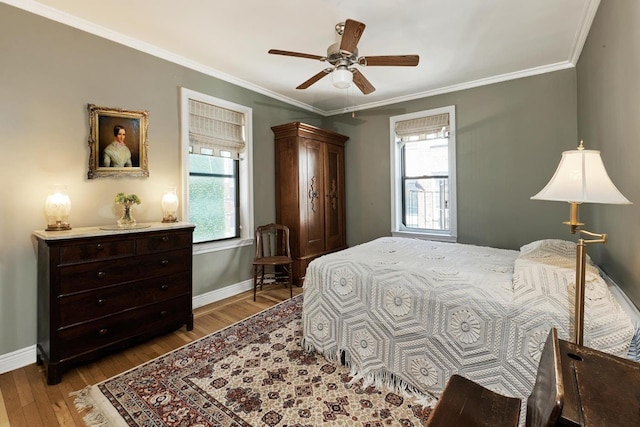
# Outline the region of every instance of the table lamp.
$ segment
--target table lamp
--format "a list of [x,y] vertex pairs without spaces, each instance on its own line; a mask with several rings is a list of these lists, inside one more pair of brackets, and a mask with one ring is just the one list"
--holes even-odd
[[542,190],[530,198],[536,200],[561,201],[570,202],[570,220],[562,223],[569,225],[571,234],[585,235],[589,239],[579,238],[577,243],[576,262],[576,278],[574,332],[574,342],[579,345],[583,344],[586,256],[586,246],[590,244],[607,242],[607,234],[595,233],[579,228],[584,224],[579,222],[578,215],[578,208],[581,203],[624,204],[632,203],[619,191],[608,176],[599,152],[595,150],[585,150],[581,140],[577,149],[563,152],[560,162],[552,178]]
[[162,223],[176,222],[178,221],[177,212],[178,205],[179,203],[175,187],[169,187],[166,193],[163,194],[161,202],[162,209],[163,213]]
[[66,190],[66,186],[62,185],[51,185],[49,188],[49,193],[45,202],[45,211],[47,219],[47,226],[46,231],[57,231],[70,230],[71,228],[68,220],[71,208],[71,202]]

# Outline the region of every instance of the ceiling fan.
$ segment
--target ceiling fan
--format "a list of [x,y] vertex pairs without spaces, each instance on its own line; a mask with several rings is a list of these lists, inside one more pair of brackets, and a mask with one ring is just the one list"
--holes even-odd
[[269,50],[268,54],[273,54],[319,60],[328,62],[332,66],[324,69],[301,84],[295,89],[305,89],[329,74],[333,74],[333,86],[340,88],[348,88],[352,81],[364,95],[374,92],[375,88],[354,65],[364,66],[417,66],[419,61],[419,55],[364,56],[358,57],[358,50],[357,45],[365,29],[365,24],[348,18],[346,21],[336,24],[335,29],[340,37],[339,41],[329,46],[327,50],[327,56],[323,56],[273,49]]

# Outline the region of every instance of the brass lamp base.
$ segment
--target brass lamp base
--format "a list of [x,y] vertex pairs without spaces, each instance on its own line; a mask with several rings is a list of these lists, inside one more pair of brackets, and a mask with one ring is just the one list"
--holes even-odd
[[178,219],[176,215],[166,215],[168,216],[164,216],[162,220],[162,223],[169,223],[178,222]]
[[595,233],[578,228],[585,224],[578,222],[578,203],[571,202],[570,221],[564,222],[563,223],[570,226],[571,234],[577,233],[586,235],[594,238],[588,240],[581,238],[578,239],[576,251],[575,298],[574,309],[574,343],[578,345],[583,345],[584,321],[585,282],[586,264],[586,248],[587,244],[599,243],[606,244],[608,239],[607,234]]
[[65,223],[60,221],[54,224],[49,224],[45,230],[46,231],[59,231],[70,230],[72,229],[69,223]]

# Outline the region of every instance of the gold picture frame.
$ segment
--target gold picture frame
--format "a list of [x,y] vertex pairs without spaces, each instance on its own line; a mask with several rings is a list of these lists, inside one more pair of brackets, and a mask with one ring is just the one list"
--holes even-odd
[[132,111],[124,109],[103,107],[88,103],[90,134],[88,142],[90,150],[88,173],[88,179],[103,177],[119,177],[123,176],[136,177],[148,177],[149,173],[147,156],[148,144],[147,138],[148,120],[149,111]]

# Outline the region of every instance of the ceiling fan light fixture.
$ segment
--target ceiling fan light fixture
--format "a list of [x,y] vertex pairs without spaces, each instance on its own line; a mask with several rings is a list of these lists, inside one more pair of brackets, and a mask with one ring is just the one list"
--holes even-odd
[[332,76],[332,82],[334,87],[341,89],[345,89],[351,86],[353,80],[353,76],[352,72],[345,67],[339,67],[333,71]]
[[329,63],[330,67],[324,69],[302,83],[295,89],[306,89],[320,80],[328,74],[332,74],[332,83],[335,88],[344,89],[351,87],[352,83],[365,95],[373,93],[376,89],[354,65],[369,66],[417,66],[419,61],[418,55],[395,55],[358,57],[359,52],[357,45],[365,29],[365,24],[348,18],[344,23],[338,23],[335,28],[337,35],[337,41],[328,47],[326,56],[322,56],[304,53],[272,49],[267,52],[273,54],[317,60]]

